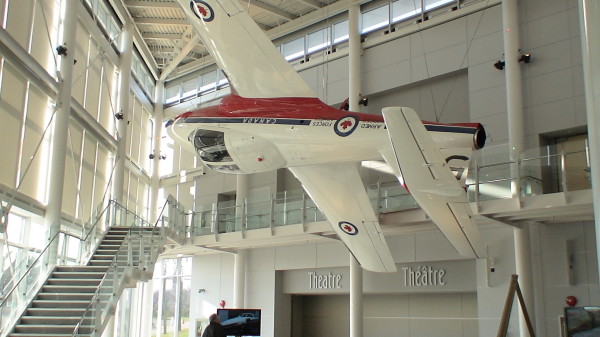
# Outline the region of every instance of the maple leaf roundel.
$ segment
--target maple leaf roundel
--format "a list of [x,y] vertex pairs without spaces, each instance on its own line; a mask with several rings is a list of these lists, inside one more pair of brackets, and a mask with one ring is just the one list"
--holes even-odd
[[348,136],[354,132],[358,126],[359,122],[358,117],[352,115],[348,115],[341,118],[336,121],[334,125],[334,130],[336,134],[342,137]]
[[214,12],[211,6],[207,3],[203,1],[199,0],[193,0],[191,1],[190,2],[190,7],[195,16],[205,22],[209,22],[213,20],[214,18]]

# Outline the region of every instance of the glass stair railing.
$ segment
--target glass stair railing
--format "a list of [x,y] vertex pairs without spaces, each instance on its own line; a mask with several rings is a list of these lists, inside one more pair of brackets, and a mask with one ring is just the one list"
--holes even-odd
[[[95,220],[88,226],[83,226],[83,234],[81,238],[62,231],[55,234],[49,244],[39,252],[33,252],[22,260],[10,275],[2,275],[1,279],[6,279],[0,298],[0,337],[8,336],[14,330],[29,331],[36,328],[35,324],[15,324],[26,315],[26,310],[36,295],[40,295],[45,287],[50,287],[43,282],[57,283],[55,274],[67,273],[74,274],[69,268],[90,268],[93,273],[100,272],[104,273],[87,309],[77,322],[77,332],[75,325],[69,330],[74,335],[99,335],[107,315],[113,312],[109,306],[117,304],[110,301],[102,301],[104,294],[110,292],[115,302],[124,287],[136,286],[131,280],[146,280],[151,278],[155,262],[164,248],[165,241],[168,237],[172,243],[182,243],[186,234],[185,209],[173,198],[169,196],[162,209],[160,219],[153,225],[114,201],[110,201],[104,208],[99,208],[94,214]],[[65,257],[61,255],[68,237],[75,238],[80,241],[79,264],[64,266]],[[109,235],[107,231],[116,229],[125,230],[127,234],[115,242],[103,242]],[[45,327],[42,334],[65,329],[64,325],[55,327]],[[94,326],[90,327],[90,315],[94,315]],[[75,280],[61,280],[68,283]],[[102,324],[96,325],[98,318]],[[27,318],[29,322],[34,318]]]

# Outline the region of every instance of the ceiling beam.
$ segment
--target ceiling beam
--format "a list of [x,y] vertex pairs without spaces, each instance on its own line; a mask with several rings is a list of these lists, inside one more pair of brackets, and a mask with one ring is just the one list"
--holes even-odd
[[179,40],[183,39],[181,34],[169,33],[144,33],[143,31],[142,36],[144,39],[165,40]]
[[131,8],[135,7],[136,8],[180,8],[179,4],[176,2],[154,1],[143,1],[127,0],[129,1],[124,1],[125,5],[126,6]]
[[198,35],[194,35],[180,51],[175,57],[162,71],[159,80],[164,81],[167,77],[177,66],[180,62],[184,60],[192,49],[198,45],[199,38]]
[[309,6],[315,9],[319,9],[322,8],[322,5],[318,2],[314,0],[296,0],[296,1]]
[[264,3],[263,2],[255,1],[250,1],[249,4],[256,7],[271,13],[284,19],[290,21],[297,19],[298,17],[290,13],[283,10]]
[[153,18],[135,18],[135,22],[136,24],[147,25],[177,25],[188,26],[190,25],[187,19],[175,19]]
[[[137,26],[134,25],[134,29],[133,36],[134,43],[140,52],[147,66],[150,70],[154,78],[157,79],[158,77],[158,66],[155,59],[150,52],[147,45],[143,39],[139,30]],[[117,14],[122,22],[132,22],[134,21],[129,12],[121,0],[109,0],[110,4]]]

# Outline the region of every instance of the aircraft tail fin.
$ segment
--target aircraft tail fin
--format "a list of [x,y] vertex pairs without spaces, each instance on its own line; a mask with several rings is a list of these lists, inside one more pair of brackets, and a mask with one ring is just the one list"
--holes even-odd
[[278,97],[316,97],[313,91],[274,46],[272,42],[251,18],[238,1],[232,0],[177,0],[191,23],[195,31],[216,61],[217,65],[224,71],[237,94],[243,97],[265,98]]
[[485,255],[478,228],[472,218],[472,212],[463,186],[451,171],[450,166],[433,140],[414,110],[407,108],[383,108],[383,114],[394,154],[386,159],[393,168],[400,171],[399,178],[404,180],[404,184],[421,207],[461,255],[469,257],[481,257]]

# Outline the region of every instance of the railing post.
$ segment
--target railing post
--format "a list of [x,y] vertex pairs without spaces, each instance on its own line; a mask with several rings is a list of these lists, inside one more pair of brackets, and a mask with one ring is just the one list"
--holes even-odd
[[561,163],[560,161],[561,179],[561,186],[565,203],[567,202],[567,184],[566,163],[566,155],[564,150],[561,150],[560,155]]
[[516,196],[519,207],[520,209],[522,206],[522,198],[523,188],[521,178],[521,159],[520,155],[518,156],[516,160],[516,167],[517,165],[515,172],[516,176],[515,178],[517,182],[516,183],[517,189],[515,197]]
[[212,205],[211,218],[211,229],[215,237],[215,241],[217,239],[218,233],[218,208],[217,203],[213,203]]
[[100,337],[99,330],[99,329],[102,325],[101,318],[102,313],[100,309],[100,297],[99,299],[100,294],[98,292],[98,297],[97,297],[93,300],[96,302],[95,305],[96,309],[94,315],[94,323],[95,321],[94,327],[94,331],[93,336],[98,337]]
[[143,243],[144,245],[144,238],[143,233],[140,229],[139,240],[139,251],[138,264],[138,268],[143,268],[143,262],[145,259]]
[[[127,265],[132,267],[133,263],[132,248],[133,244],[131,238],[131,231],[126,239],[127,243]],[[118,260],[118,257],[117,258]]]
[[287,193],[287,189],[284,193],[283,202],[284,200],[283,209],[283,215],[282,217],[283,221],[283,225],[287,225],[288,223],[288,215],[287,206],[288,202]]
[[273,229],[275,220],[274,213],[275,204],[275,200],[271,194],[270,199],[270,219],[269,223],[271,235],[275,234]]
[[480,211],[480,205],[479,201],[480,197],[480,166],[479,162],[476,163],[475,178],[475,201],[477,213],[481,212]]
[[381,182],[379,179],[377,182],[377,191],[376,208],[377,206],[376,214],[378,218],[381,214],[382,204],[381,206],[382,196]]

